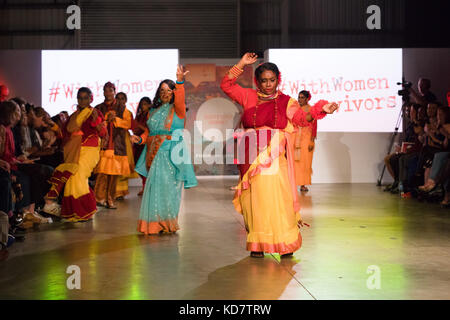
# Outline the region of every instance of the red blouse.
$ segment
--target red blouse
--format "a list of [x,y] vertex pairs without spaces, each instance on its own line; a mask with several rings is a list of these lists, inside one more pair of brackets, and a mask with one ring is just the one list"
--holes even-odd
[[[255,89],[243,88],[236,83],[237,78],[230,78],[227,73],[223,79],[221,85],[221,89],[233,100],[239,104],[244,108],[244,113],[245,115],[245,110],[256,106],[265,102],[258,99],[257,91]],[[287,118],[293,122],[296,126],[308,126],[310,123],[306,119],[307,113],[301,109],[297,101],[291,98],[290,99],[294,100],[288,109],[295,107],[296,111],[293,113],[285,109]],[[324,117],[326,113],[322,111],[322,107],[329,102],[321,100],[310,109],[311,116],[315,119],[319,119]]]
[[13,132],[9,126],[1,126],[0,131],[4,131],[4,151],[0,156],[1,159],[9,163],[12,170],[18,170],[18,168],[16,164],[18,160],[15,157],[15,148]]

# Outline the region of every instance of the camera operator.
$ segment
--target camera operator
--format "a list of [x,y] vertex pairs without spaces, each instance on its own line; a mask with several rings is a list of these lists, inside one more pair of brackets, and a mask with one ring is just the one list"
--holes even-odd
[[426,107],[428,104],[432,102],[436,102],[437,99],[435,95],[430,91],[431,85],[431,81],[428,79],[424,78],[420,78],[418,82],[418,91],[420,92],[416,92],[412,87],[406,88],[410,91],[411,96],[414,100],[414,102]]

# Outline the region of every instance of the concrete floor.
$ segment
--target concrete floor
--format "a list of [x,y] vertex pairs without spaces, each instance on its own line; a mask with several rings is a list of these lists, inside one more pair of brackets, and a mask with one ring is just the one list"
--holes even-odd
[[[450,211],[433,204],[420,203],[414,200],[403,200],[382,191],[373,184],[320,184],[312,186],[308,194],[301,197],[303,219],[312,226],[303,230],[303,247],[290,259],[281,260],[277,254],[266,255],[264,259],[249,258],[245,246],[246,234],[241,216],[234,211],[231,201],[233,193],[229,188],[235,179],[200,179],[198,188],[185,191],[179,220],[181,229],[176,235],[153,236],[141,236],[135,230],[141,200],[136,196],[138,188],[134,186],[126,200],[118,204],[118,210],[100,210],[92,222],[80,224],[61,224],[41,225],[38,230],[28,233],[25,243],[16,243],[10,250],[10,257],[0,264],[0,299],[325,299],[450,299]],[[69,265],[78,265],[81,271],[81,290],[68,290],[66,286],[67,275],[66,270]],[[367,284],[369,265],[378,268],[380,289],[368,289]]]

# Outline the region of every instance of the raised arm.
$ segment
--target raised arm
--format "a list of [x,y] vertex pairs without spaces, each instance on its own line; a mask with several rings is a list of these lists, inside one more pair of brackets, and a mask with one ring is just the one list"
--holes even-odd
[[185,92],[184,83],[186,74],[190,72],[189,71],[185,71],[183,66],[178,64],[177,68],[176,77],[177,78],[175,91],[174,92],[175,97],[174,98],[174,105],[175,111],[177,115],[180,119],[184,119],[186,115]]
[[247,88],[243,88],[236,83],[237,78],[243,73],[245,66],[250,65],[256,62],[258,57],[255,53],[246,53],[236,65],[232,67],[222,80],[220,88],[234,101],[243,106],[244,106],[249,93],[252,89]]
[[184,119],[186,115],[185,93],[184,83],[180,83],[182,84],[177,83],[176,88],[174,92],[175,97],[174,100],[174,105],[175,111],[177,115],[180,119]]

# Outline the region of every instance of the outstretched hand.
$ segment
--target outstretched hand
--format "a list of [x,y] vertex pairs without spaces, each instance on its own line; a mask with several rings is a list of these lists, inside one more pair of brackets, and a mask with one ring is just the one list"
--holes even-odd
[[177,69],[176,76],[178,82],[183,82],[185,77],[188,72],[189,74],[189,70],[185,71],[184,67],[181,65],[177,65]]
[[256,62],[258,58],[258,55],[255,53],[248,52],[244,54],[238,64],[238,68],[239,66],[242,70],[245,66],[250,65]]
[[334,103],[330,103],[323,106],[322,110],[328,114],[332,114],[333,113],[337,110],[339,109],[339,105],[337,103],[333,102]]

